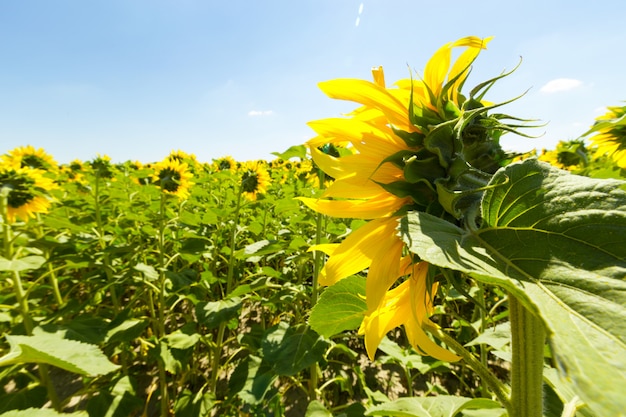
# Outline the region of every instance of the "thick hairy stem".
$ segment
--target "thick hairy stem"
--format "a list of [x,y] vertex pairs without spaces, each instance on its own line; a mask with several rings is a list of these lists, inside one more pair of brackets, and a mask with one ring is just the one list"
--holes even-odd
[[543,393],[542,389],[544,360],[545,331],[542,321],[530,312],[514,297],[509,293],[509,304],[512,340],[511,389],[511,404],[508,408],[509,417],[541,417],[543,412]]

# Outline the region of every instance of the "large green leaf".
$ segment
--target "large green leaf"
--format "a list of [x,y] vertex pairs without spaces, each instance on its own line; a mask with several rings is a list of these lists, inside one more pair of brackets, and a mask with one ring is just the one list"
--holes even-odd
[[326,337],[330,337],[347,330],[352,330],[358,328],[363,320],[367,307],[365,300],[365,278],[358,276],[352,276],[341,280],[335,284],[325,289],[317,303],[311,310],[309,321],[309,325],[318,333]]
[[44,363],[55,366],[68,371],[87,376],[94,376],[103,375],[115,370],[120,367],[110,362],[97,346],[63,338],[62,332],[46,333],[39,328],[35,328],[32,336],[5,335],[10,347],[10,352],[0,358],[0,366],[23,363]]
[[463,410],[470,409],[492,409],[501,410],[500,414],[504,413],[504,410],[500,409],[500,404],[495,401],[484,398],[470,398],[442,395],[434,397],[413,397],[401,398],[391,402],[380,404],[369,409],[365,415],[370,416],[403,417],[453,417]]
[[623,184],[619,181],[594,179],[572,175],[535,160],[510,165],[495,174],[482,200],[483,221],[481,227],[465,229],[425,213],[410,213],[402,225],[404,237],[411,251],[432,264],[465,272],[484,282],[502,286],[543,319],[548,330],[556,365],[563,377],[571,379],[578,393],[598,415],[623,415],[626,405],[623,389],[626,384],[626,245],[626,194],[618,187]]
[[268,330],[262,343],[263,359],[271,363],[276,374],[289,376],[297,373],[322,359],[330,344],[314,331],[306,325],[290,325],[284,322],[282,322]]

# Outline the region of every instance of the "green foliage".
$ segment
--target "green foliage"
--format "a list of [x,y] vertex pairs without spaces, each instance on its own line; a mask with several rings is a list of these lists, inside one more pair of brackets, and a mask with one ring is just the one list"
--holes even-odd
[[311,310],[309,321],[310,326],[318,333],[326,337],[330,337],[338,334],[344,331],[357,329],[360,325],[363,319],[367,306],[364,298],[365,294],[365,279],[360,276],[353,276],[342,280],[327,288],[322,294],[316,305]]
[[415,397],[407,398],[402,398],[395,401],[383,404],[370,408],[365,415],[370,416],[407,417],[456,417],[461,411],[471,409],[496,409],[495,414],[488,414],[494,416],[502,416],[506,415],[506,411],[500,407],[498,402],[482,398],[467,398],[452,396],[440,396],[420,398]]
[[36,327],[32,336],[5,335],[10,347],[10,351],[0,359],[0,366],[6,366],[14,364],[35,363],[42,363],[52,365],[68,371],[87,376],[94,376],[103,375],[115,371],[118,367],[110,362],[96,346],[72,340],[65,339],[61,333],[47,333]]
[[[117,415],[237,416],[242,415],[268,416],[353,417],[365,415],[502,416],[504,410],[465,362],[450,364],[424,357],[410,347],[400,331],[385,336],[374,362],[367,360],[361,337],[356,334],[366,311],[364,274],[355,275],[322,290],[316,305],[312,306],[313,253],[306,251],[315,242],[318,217],[300,206],[294,197],[319,195],[318,180],[288,157],[303,157],[304,147],[293,147],[271,166],[272,185],[257,201],[238,201],[238,173],[191,161],[195,184],[187,201],[161,195],[159,188],[144,181],[151,168],[136,169],[127,164],[107,167],[106,176],[87,167],[73,173],[82,175],[82,182],[70,181],[67,173],[58,174],[54,207],[29,222],[0,223],[0,327],[3,335],[0,347],[0,415],[71,415],[95,417]],[[536,162],[524,162],[499,171],[484,191],[467,201],[451,192],[447,208],[471,207],[482,197],[482,212],[471,216],[459,215],[461,228],[434,216],[409,214],[404,235],[415,255],[443,268],[435,277],[441,288],[434,319],[505,384],[508,380],[509,335],[504,292],[484,284],[495,284],[517,295],[543,319],[550,332],[551,346],[545,353],[555,368],[546,365],[545,378],[550,393],[547,404],[552,415],[573,406],[580,416],[620,415],[624,368],[624,196],[622,183],[567,175]],[[413,184],[426,184],[424,189],[399,189],[424,206],[432,202],[434,155],[425,159],[395,158]],[[365,221],[320,218],[320,243],[336,243]],[[580,174],[596,177],[618,177],[622,174],[607,159],[591,158]],[[461,179],[483,182],[467,173]],[[460,184],[441,184],[448,190]]]
[[620,393],[626,381],[623,358],[626,353],[626,329],[623,325],[626,312],[626,283],[622,280],[626,273],[626,194],[620,189],[618,181],[598,180],[572,175],[533,160],[510,165],[496,173],[483,197],[481,224],[464,229],[425,213],[408,214],[403,233],[411,251],[432,264],[465,272],[480,281],[505,287],[543,320],[548,330],[556,368],[573,381],[580,396],[600,415],[618,415],[626,406]]

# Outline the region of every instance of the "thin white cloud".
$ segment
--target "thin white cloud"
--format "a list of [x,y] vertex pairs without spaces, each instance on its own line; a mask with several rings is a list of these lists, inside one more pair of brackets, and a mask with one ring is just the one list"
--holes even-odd
[[252,110],[248,112],[248,116],[268,116],[273,114],[273,111],[271,110],[265,110],[261,111],[257,110]]
[[360,17],[363,11],[364,6],[363,2],[361,2],[359,8],[357,17],[355,23],[355,27],[358,27],[360,23]]
[[567,91],[574,89],[582,85],[582,81],[576,79],[564,78],[560,78],[549,81],[548,83],[541,87],[540,91],[546,93],[553,93]]

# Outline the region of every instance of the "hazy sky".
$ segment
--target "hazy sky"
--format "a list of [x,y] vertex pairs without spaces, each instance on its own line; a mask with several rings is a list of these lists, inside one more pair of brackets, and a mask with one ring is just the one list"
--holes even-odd
[[108,153],[116,163],[127,160],[158,161],[177,148],[196,155],[202,162],[229,155],[238,160],[275,158],[269,154],[304,142],[313,135],[305,122],[348,112],[357,105],[329,99],[317,88],[317,82],[340,77],[371,79],[370,67],[384,65],[387,83],[409,76],[409,68],[421,71],[428,59],[440,45],[468,35],[495,37],[475,63],[467,87],[515,67],[522,56],[521,66],[513,75],[499,82],[486,99],[500,102],[530,90],[527,95],[502,110],[520,117],[540,119],[549,125],[532,133],[546,133],[534,142],[506,134],[506,147],[521,150],[553,146],[560,139],[574,139],[585,131],[606,106],[619,105],[626,97],[626,57],[625,0],[607,0],[598,4],[590,1],[519,0],[514,1],[322,0],[22,0],[0,2],[0,154],[22,144],[43,147],[61,163]]

